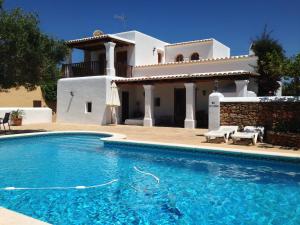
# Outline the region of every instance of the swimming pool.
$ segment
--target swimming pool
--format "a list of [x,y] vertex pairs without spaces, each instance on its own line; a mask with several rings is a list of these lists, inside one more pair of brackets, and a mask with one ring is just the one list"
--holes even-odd
[[128,144],[111,144],[105,145],[98,139],[106,135],[76,133],[35,136],[0,140],[0,205],[50,223],[62,225],[67,224],[300,224],[300,167],[299,162],[292,162],[250,158],[246,157],[215,154],[204,152],[183,151],[175,148],[143,146]]

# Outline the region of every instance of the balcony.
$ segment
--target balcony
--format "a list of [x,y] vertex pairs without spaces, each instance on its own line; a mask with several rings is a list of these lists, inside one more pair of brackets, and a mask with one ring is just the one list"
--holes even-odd
[[[84,62],[68,64],[63,64],[62,67],[62,76],[65,77],[79,77],[92,76],[107,75],[106,70],[106,61],[105,63],[98,61],[87,61],[89,62]],[[123,77],[132,77],[132,66],[125,64],[120,63],[116,63],[115,68],[116,72],[116,76]]]

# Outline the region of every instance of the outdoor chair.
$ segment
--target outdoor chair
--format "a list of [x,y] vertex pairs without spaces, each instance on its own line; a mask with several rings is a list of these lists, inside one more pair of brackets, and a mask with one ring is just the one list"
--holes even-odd
[[1,125],[3,125],[4,131],[6,134],[6,129],[5,124],[7,124],[9,129],[10,130],[11,130],[10,127],[10,121],[9,123],[10,117],[10,113],[5,113],[5,114],[4,118],[0,118],[0,131],[1,129]]
[[220,128],[219,129],[210,131],[204,134],[204,135],[206,138],[207,142],[210,142],[210,140],[218,138],[223,138],[223,139],[227,144],[228,140],[231,136],[233,134],[238,131],[238,126],[220,126]]
[[238,140],[245,139],[250,139],[253,145],[256,145],[258,138],[261,142],[263,139],[264,131],[264,127],[259,127],[249,126],[245,126],[243,132],[237,132],[232,135],[233,143],[235,144]]

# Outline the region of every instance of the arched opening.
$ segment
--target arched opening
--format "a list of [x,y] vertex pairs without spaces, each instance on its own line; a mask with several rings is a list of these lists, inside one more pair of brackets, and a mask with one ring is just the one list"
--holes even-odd
[[192,54],[190,59],[193,60],[199,60],[199,54],[196,52]]
[[184,60],[182,59],[184,59],[182,54],[180,54],[176,56],[175,60],[176,62],[180,62]]

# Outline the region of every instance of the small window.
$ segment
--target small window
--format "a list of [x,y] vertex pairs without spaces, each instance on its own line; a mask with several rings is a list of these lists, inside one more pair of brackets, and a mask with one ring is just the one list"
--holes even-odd
[[162,53],[158,53],[158,63],[162,63]]
[[42,102],[39,100],[33,100],[33,107],[42,107]]
[[86,105],[86,113],[91,113],[92,111],[92,102],[87,102]]
[[156,107],[160,107],[160,98],[158,97],[154,99],[154,106]]
[[182,54],[178,54],[180,55],[177,55],[175,60],[176,62],[180,62],[184,60],[184,58]]
[[199,60],[199,54],[196,52],[191,55],[191,60]]

